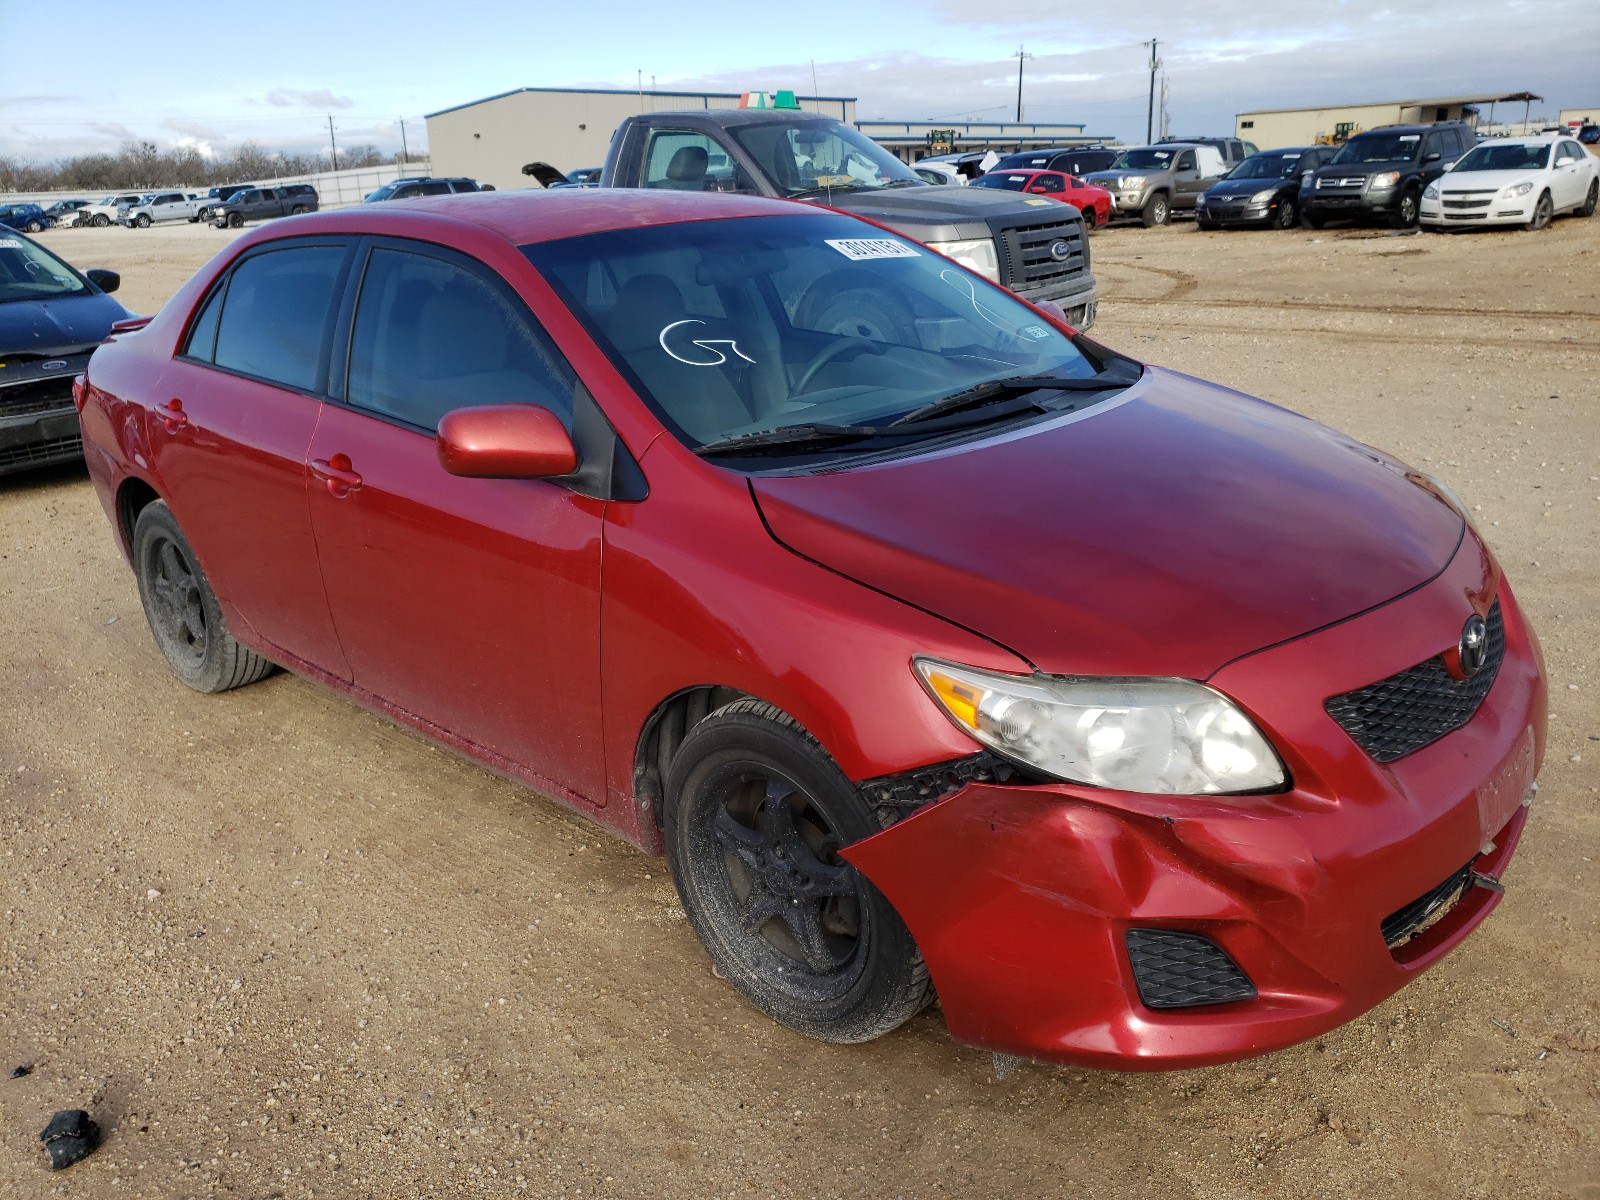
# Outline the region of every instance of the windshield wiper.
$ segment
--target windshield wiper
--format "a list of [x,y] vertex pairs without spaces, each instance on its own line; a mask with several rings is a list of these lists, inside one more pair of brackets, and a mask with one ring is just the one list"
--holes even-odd
[[701,445],[693,452],[701,456],[754,453],[769,449],[794,450],[843,446],[888,433],[904,436],[904,431],[890,430],[876,426],[811,423],[785,426],[774,429],[727,436]]
[[1137,376],[1130,378],[1125,373],[1108,370],[1091,377],[1077,377],[1042,375],[1017,376],[983,383],[926,404],[891,422],[891,427],[924,422],[948,415],[965,409],[984,406],[1009,397],[1042,390],[1078,392],[1095,392],[1124,388],[1137,381]]

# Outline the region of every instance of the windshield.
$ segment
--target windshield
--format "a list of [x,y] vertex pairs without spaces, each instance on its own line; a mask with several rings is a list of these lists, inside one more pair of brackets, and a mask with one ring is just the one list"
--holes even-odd
[[1120,154],[1109,169],[1163,170],[1167,168],[1175,154],[1172,150],[1154,147],[1128,149]]
[[[873,432],[932,403],[998,380],[1012,388],[1019,377],[1053,376],[1082,382],[1103,368],[1031,308],[924,247],[839,214],[816,214],[689,222],[606,232],[525,246],[523,252],[585,323],[593,337],[677,438],[692,448],[740,436],[819,429]],[[950,432],[948,420],[900,428],[895,437],[927,437]]]
[[876,189],[892,186],[928,186],[902,162],[858,130],[836,123],[800,122],[789,124],[774,122],[735,127],[731,134],[785,198],[832,190]]
[[1029,174],[997,173],[992,171],[971,182],[970,186],[994,188],[1017,191],[1023,190],[1031,178]]
[[1551,144],[1536,143],[1532,144],[1482,144],[1475,147],[1462,157],[1451,173],[1485,171],[1518,170],[1537,170],[1546,167],[1552,148]]
[[0,235],[0,303],[25,300],[39,300],[87,293],[88,289],[77,275],[63,262],[38,245],[18,237]]
[[1233,179],[1271,179],[1288,178],[1294,176],[1301,157],[1300,151],[1288,152],[1264,152],[1250,156],[1228,173],[1224,178]]
[[1370,134],[1352,138],[1330,161],[1330,165],[1369,163],[1405,162],[1415,159],[1420,145],[1421,134],[1412,133],[1408,134]]

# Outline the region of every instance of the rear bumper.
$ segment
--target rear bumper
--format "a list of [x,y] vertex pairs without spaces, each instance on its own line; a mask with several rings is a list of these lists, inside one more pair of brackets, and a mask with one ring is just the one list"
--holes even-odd
[[[895,905],[925,954],[952,1035],[960,1041],[1010,1054],[1104,1068],[1146,1070],[1192,1067],[1246,1058],[1318,1036],[1384,1000],[1459,944],[1499,901],[1497,892],[1473,886],[1440,919],[1394,949],[1384,941],[1383,922],[1467,867],[1497,878],[1517,845],[1544,745],[1545,685],[1540,651],[1507,586],[1498,591],[1506,624],[1506,654],[1492,690],[1467,725],[1385,767],[1367,757],[1322,708],[1322,698],[1441,652],[1439,615],[1458,633],[1463,583],[1471,585],[1472,564],[1458,562],[1434,585],[1344,624],[1231,665],[1210,681],[1248,710],[1283,751],[1296,786],[1279,795],[1224,798],[1146,796],[1065,785],[1009,786],[975,783],[843,852]],[[1129,930],[1177,931],[1206,938],[1230,957],[1254,987],[1255,998],[1160,1011],[1144,1005],[1127,947]],[[1305,677],[1323,680],[1314,697],[1283,694]]]

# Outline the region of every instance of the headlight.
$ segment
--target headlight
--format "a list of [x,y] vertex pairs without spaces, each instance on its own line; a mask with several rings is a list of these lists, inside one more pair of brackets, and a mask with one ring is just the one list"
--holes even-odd
[[930,248],[975,271],[996,283],[1000,282],[996,249],[992,239],[977,239],[973,240],[928,243]]
[[1118,190],[1137,190],[1144,184],[1144,177],[1140,176],[1122,176],[1117,181]]
[[1253,194],[1251,198],[1251,203],[1258,204],[1262,204],[1270,202],[1276,194],[1276,189],[1266,189]]
[[1367,186],[1369,190],[1377,190],[1392,187],[1399,182],[1400,172],[1386,172],[1370,176]]
[[927,690],[956,724],[982,743],[1012,759],[1063,780],[1128,791],[1159,794],[1209,794],[1255,792],[1283,787],[1287,777],[1275,752],[1251,721],[1223,695],[1191,680],[1158,678],[1065,678],[1007,675],[920,658],[913,664]]
[[1508,198],[1522,197],[1532,190],[1534,185],[1532,181],[1523,181],[1503,189],[1502,195]]
[[1424,198],[1430,200],[1440,200],[1440,192],[1437,182],[1428,185],[1424,192]]

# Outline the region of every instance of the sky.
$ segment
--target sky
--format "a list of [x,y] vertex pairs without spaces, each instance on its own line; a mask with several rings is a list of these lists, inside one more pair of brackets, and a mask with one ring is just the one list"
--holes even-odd
[[[1152,0],[1137,5],[1031,0],[979,5],[969,0],[807,0],[806,4],[721,0],[669,6],[642,0],[556,5],[525,0],[280,1],[230,12],[175,6],[138,18],[100,19],[90,10],[42,19],[28,0],[0,0],[8,50],[0,59],[0,156],[49,162],[142,140],[224,154],[247,139],[290,153],[327,150],[329,114],[339,143],[399,150],[402,117],[411,149],[425,143],[424,114],[521,87],[663,88],[738,92],[755,88],[858,97],[859,119],[1014,120],[1019,48],[1032,56],[1022,61],[1024,119],[1084,124],[1088,133],[1135,143],[1145,138],[1150,38],[1158,39],[1173,134],[1231,135],[1238,111],[1436,96],[1531,91],[1547,98],[1534,115],[1600,103],[1592,36],[1594,0],[1285,0],[1249,6]],[[20,53],[29,37],[38,38],[39,53]]]

